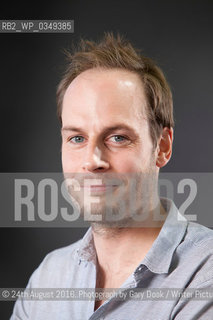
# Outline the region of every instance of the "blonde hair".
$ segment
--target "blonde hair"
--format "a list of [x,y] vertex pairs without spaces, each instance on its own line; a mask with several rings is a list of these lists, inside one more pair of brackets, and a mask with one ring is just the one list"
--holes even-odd
[[64,94],[70,83],[81,73],[89,69],[97,68],[106,69],[121,69],[128,70],[137,74],[140,78],[144,87],[147,101],[147,110],[146,110],[149,123],[150,132],[154,146],[157,146],[157,141],[164,127],[170,128],[174,127],[173,108],[172,94],[168,83],[161,69],[155,64],[153,60],[142,55],[139,50],[134,48],[129,41],[119,35],[115,36],[111,33],[105,33],[103,38],[98,42],[85,40],[81,40],[77,48],[73,49],[73,53],[65,50],[68,62],[65,72],[57,88],[57,114],[61,123],[61,116]]

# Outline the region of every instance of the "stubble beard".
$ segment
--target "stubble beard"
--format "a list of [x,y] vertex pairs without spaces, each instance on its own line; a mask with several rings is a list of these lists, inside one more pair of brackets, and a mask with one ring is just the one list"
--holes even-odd
[[[94,231],[99,232],[100,233],[109,228],[119,230],[130,227],[139,227],[144,225],[144,222],[148,217],[149,212],[153,210],[157,204],[158,200],[157,186],[158,178],[158,173],[155,166],[153,157],[148,168],[145,173],[141,172],[121,175],[112,177],[111,174],[108,179],[107,174],[101,175],[97,178],[97,174],[90,177],[94,179],[97,179],[104,177],[105,182],[107,179],[109,182],[115,179],[121,181],[121,184],[114,190],[101,195],[99,197],[100,202],[91,204],[90,208],[87,207],[87,204],[82,193],[74,195],[73,196],[77,201],[80,207],[80,214],[83,219],[89,221]],[[90,219],[86,218],[90,215]],[[94,197],[98,197],[96,194]]]

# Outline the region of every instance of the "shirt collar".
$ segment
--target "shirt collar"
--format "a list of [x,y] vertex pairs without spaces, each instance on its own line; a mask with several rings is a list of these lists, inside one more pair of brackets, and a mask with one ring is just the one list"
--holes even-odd
[[[136,270],[136,272],[141,270],[141,265],[145,265],[148,269],[154,273],[168,273],[171,263],[173,255],[176,249],[182,240],[185,234],[188,222],[180,213],[172,200],[164,198],[161,198],[161,203],[168,215],[158,236],[154,242],[151,248]],[[96,252],[95,250],[91,226],[79,243],[79,246],[76,251],[76,256],[79,262],[84,261],[91,261],[96,265]]]
[[187,228],[188,222],[180,213],[172,200],[164,198],[161,198],[161,203],[164,208],[168,214],[166,219],[160,232],[158,236],[154,242],[151,248],[141,263],[147,267],[151,271],[155,273],[168,273],[172,260],[173,255],[176,249],[183,239]]
[[87,231],[83,238],[80,240],[78,248],[77,248],[75,257],[78,259],[79,265],[81,261],[90,261],[94,263],[96,263],[96,254],[93,237],[92,232],[92,228],[90,227]]

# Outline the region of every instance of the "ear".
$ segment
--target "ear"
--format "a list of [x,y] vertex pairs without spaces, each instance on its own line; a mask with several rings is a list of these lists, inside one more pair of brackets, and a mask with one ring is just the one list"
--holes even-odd
[[162,133],[158,142],[157,151],[156,166],[160,168],[166,165],[170,159],[172,154],[173,133],[173,129],[172,128],[170,129],[166,127],[165,127],[162,132]]

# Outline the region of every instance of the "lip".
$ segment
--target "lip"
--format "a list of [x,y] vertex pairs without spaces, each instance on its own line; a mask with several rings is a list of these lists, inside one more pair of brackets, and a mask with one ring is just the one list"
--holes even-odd
[[83,188],[85,190],[90,190],[90,193],[99,192],[104,192],[111,191],[118,187],[118,185],[90,185],[86,186],[84,185],[80,187]]

